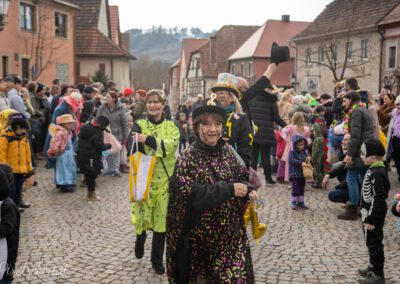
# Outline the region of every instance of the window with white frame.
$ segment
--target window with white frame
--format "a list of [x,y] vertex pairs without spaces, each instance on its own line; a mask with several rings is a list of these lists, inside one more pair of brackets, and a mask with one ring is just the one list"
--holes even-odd
[[397,66],[397,42],[392,42],[388,44],[387,49],[387,69],[395,69]]
[[312,50],[311,48],[307,48],[306,51],[306,57],[305,61],[306,65],[312,64],[311,63],[311,56]]
[[245,63],[241,63],[241,76],[245,76],[246,74],[246,68]]
[[367,60],[369,57],[369,41],[366,39],[361,41],[361,59],[363,60]]
[[253,62],[249,62],[248,65],[248,76],[249,78],[253,77],[254,72],[253,67]]
[[351,61],[352,60],[353,50],[353,46],[352,42],[347,42],[346,45],[346,55],[347,61]]
[[19,6],[20,26],[21,29],[23,30],[30,31],[34,31],[34,23],[35,7],[31,5],[26,4],[21,2]]
[[319,47],[318,54],[318,62],[320,63],[324,62],[324,55],[325,57],[324,51],[325,53],[324,47],[320,46],[322,47]]
[[236,75],[236,64],[233,63],[231,66],[231,73],[235,75]]
[[67,36],[67,15],[56,12],[55,15],[55,34],[57,37],[61,37],[66,38]]

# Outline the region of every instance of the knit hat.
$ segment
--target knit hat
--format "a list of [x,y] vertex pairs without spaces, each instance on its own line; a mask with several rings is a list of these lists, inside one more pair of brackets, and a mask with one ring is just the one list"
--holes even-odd
[[292,102],[294,105],[298,105],[304,103],[304,97],[301,95],[297,95],[292,98]]
[[134,92],[133,88],[128,87],[123,90],[123,94],[125,97],[130,96],[134,93]]
[[29,127],[28,123],[25,116],[23,114],[19,113],[15,113],[11,115],[10,114],[9,118],[11,129],[14,131],[18,129],[18,128],[23,129],[28,129]]
[[396,97],[395,104],[397,104],[395,105],[400,104],[400,95]]
[[94,120],[94,121],[96,125],[97,126],[102,129],[105,129],[109,124],[110,123],[108,118],[104,116],[100,116],[98,117]]
[[57,117],[56,121],[58,125],[63,124],[72,123],[76,123],[76,119],[75,121],[73,117],[71,114],[65,114],[63,115],[62,115],[58,117]]
[[380,156],[380,157],[384,156],[386,152],[384,147],[380,141],[375,139],[372,139],[365,142],[366,153],[366,157],[373,156]]
[[230,92],[236,96],[240,101],[241,98],[241,94],[238,88],[237,87],[237,77],[229,73],[220,73],[218,76],[217,82],[211,89],[212,92],[222,91],[226,91]]
[[69,96],[64,97],[65,102],[72,107],[73,111],[76,112],[80,109],[83,109],[82,95],[80,93],[76,92],[72,92]]

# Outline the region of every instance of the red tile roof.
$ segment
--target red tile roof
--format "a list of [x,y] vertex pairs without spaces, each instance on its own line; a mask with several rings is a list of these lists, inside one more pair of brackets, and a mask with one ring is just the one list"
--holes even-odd
[[[123,48],[112,41],[110,35],[106,35],[98,30],[98,24],[101,4],[103,0],[70,0],[75,4],[81,7],[81,10],[77,13],[75,23],[75,48],[77,56],[92,56],[115,57],[125,57],[130,59],[134,59],[136,58]],[[108,25],[110,28],[110,16],[111,16],[107,10],[107,16]],[[109,1],[105,0],[107,6]],[[118,33],[119,31],[119,24],[118,26]]]
[[216,78],[219,73],[226,72],[229,64],[228,59],[259,27],[257,26],[240,26],[228,25],[223,27],[212,36],[208,42],[192,53],[201,52],[201,57],[200,61],[203,77],[207,77]]
[[121,45],[120,22],[119,24],[119,10],[118,6],[109,6],[109,10],[110,26],[111,37],[112,41],[118,45]]
[[111,39],[107,37],[97,29],[80,29],[78,33],[76,33],[76,52],[77,56],[93,56],[116,57],[126,57],[134,61],[135,57],[125,50],[114,43]]
[[[261,58],[269,58],[271,53],[271,47],[273,42],[276,42],[280,45],[289,45],[289,41],[292,37],[296,35],[305,29],[311,22],[292,21],[288,22],[277,20],[269,20],[261,27],[228,59],[233,60],[258,57]],[[295,56],[295,49],[290,47],[291,58]]]
[[208,39],[204,39],[188,38],[184,38],[182,41],[182,50],[183,50],[186,62],[186,71],[189,67],[190,61],[190,57],[191,53],[199,48],[206,43],[207,43]]
[[375,27],[381,19],[397,5],[399,4],[399,0],[335,0],[327,5],[320,15],[302,32],[293,38],[293,41],[330,35],[330,34],[352,30]]

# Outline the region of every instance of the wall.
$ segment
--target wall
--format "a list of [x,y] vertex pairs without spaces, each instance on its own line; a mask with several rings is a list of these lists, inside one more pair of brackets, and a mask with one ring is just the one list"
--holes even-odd
[[88,76],[90,79],[99,68],[99,64],[105,64],[105,72],[108,77],[117,84],[117,88],[121,90],[126,87],[131,85],[129,78],[129,60],[124,58],[116,58],[90,57],[78,57],[77,60],[80,66],[80,76]]
[[[345,42],[351,41],[353,45],[353,59],[351,63],[354,67],[348,66],[345,70],[344,79],[352,77],[356,77],[362,89],[371,91],[374,95],[379,92],[380,52],[380,35],[376,32],[364,32],[350,37],[344,36],[331,39],[333,42],[338,43],[338,64],[343,63],[345,56]],[[335,85],[333,73],[326,67],[316,63],[318,60],[318,48],[325,42],[320,39],[314,39],[313,41],[301,42],[296,43],[297,49],[297,80],[299,85],[296,87],[298,93],[305,93],[314,90],[320,93],[327,93],[333,95],[334,85]],[[366,39],[369,41],[369,53],[368,60],[361,60],[361,40]],[[309,64],[305,64],[306,53],[307,47],[312,49],[311,58],[313,63]],[[326,57],[323,62],[328,63]]]
[[[42,59],[42,66],[47,66],[36,80],[46,84],[51,85],[53,79],[57,78],[57,64],[65,64],[61,66],[67,67],[66,81],[62,83],[74,83],[75,79],[74,64],[74,38],[73,33],[74,31],[73,18],[75,11],[71,8],[57,4],[51,1],[40,1],[36,8],[36,15],[35,20],[36,28],[36,32],[22,31],[20,28],[19,5],[20,1],[11,1],[8,13],[7,22],[3,31],[0,32],[0,56],[8,56],[8,60],[9,64],[8,69],[10,74],[17,74],[22,76],[21,65],[22,58],[30,58],[31,63],[30,68],[31,70],[36,61],[35,52],[39,36],[37,28],[41,29],[40,41],[45,47],[41,49]],[[67,15],[67,38],[55,38],[54,15],[55,11],[62,13]],[[21,1],[21,2],[32,5],[32,1]],[[2,68],[0,68],[0,75],[4,76]],[[58,68],[60,70],[66,68]]]
[[[387,84],[392,86],[392,92],[399,94],[400,92],[400,87],[399,83],[395,77],[399,75],[400,67],[399,69],[400,63],[400,57],[399,59],[400,54],[399,50],[400,46],[400,27],[393,27],[385,31],[385,38],[383,46],[382,70],[381,85],[383,88],[383,85]],[[395,68],[389,68],[388,61],[389,61],[388,57],[389,57],[388,51],[389,46],[396,46],[396,52],[397,50]]]

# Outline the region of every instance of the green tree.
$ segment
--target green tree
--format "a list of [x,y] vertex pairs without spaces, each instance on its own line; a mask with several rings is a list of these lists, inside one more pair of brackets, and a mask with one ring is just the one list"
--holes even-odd
[[106,85],[109,80],[110,82],[109,76],[100,70],[97,70],[91,78],[92,82],[100,82]]

